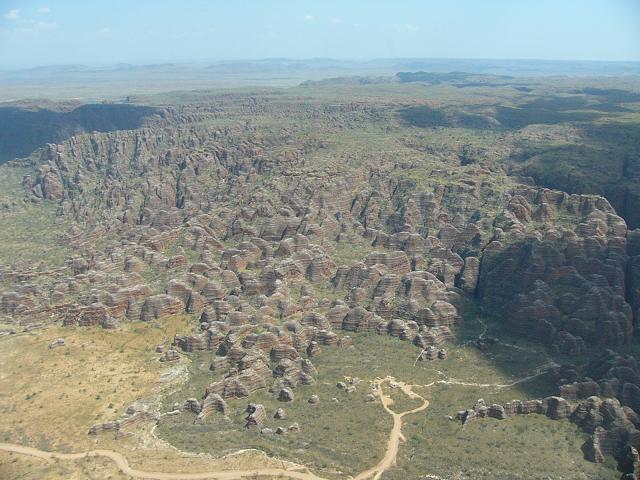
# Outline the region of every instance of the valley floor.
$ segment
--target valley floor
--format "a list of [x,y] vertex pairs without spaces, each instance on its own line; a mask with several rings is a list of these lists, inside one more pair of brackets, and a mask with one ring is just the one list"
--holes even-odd
[[[544,371],[554,360],[523,342],[515,346],[508,337],[484,353],[468,342],[483,331],[482,323],[467,320],[457,345],[449,345],[449,358],[430,362],[414,361],[420,349],[398,339],[374,334],[354,335],[354,347],[340,352],[326,346],[315,360],[319,375],[314,385],[297,387],[295,401],[286,405],[287,421],[269,420],[269,427],[298,421],[302,432],[288,435],[265,435],[243,428],[245,399],[229,402],[233,412],[229,420],[216,413],[198,426],[189,411],[161,422],[157,428],[147,424],[136,427],[132,436],[116,439],[110,434],[91,436],[86,433],[92,422],[112,420],[132,401],[140,400],[166,411],[174,401],[202,391],[202,385],[211,380],[207,367],[213,354],[197,353],[168,369],[149,358],[154,345],[175,328],[179,328],[184,320],[177,316],[159,328],[132,324],[131,329],[147,328],[146,335],[136,335],[136,341],[127,340],[127,330],[106,336],[102,329],[87,328],[61,331],[54,326],[26,335],[7,335],[0,339],[8,362],[1,383],[19,378],[34,391],[19,400],[20,390],[14,388],[13,401],[3,394],[3,422],[0,467],[3,478],[17,478],[17,472],[36,479],[46,470],[48,478],[152,478],[156,479],[297,478],[305,480],[349,478],[366,479],[424,478],[441,479],[551,478],[582,479],[615,478],[613,463],[595,464],[583,460],[580,446],[586,437],[573,424],[536,415],[510,417],[502,421],[492,419],[463,426],[447,417],[483,398],[489,403],[532,398],[554,393]],[[103,379],[90,380],[96,371],[90,360],[109,365],[110,359],[100,349],[115,338],[122,342],[116,362],[124,369],[110,378],[125,382],[127,373],[137,379],[136,387],[119,386],[109,392]],[[65,408],[82,402],[64,399],[81,390],[95,417],[81,411],[63,413]],[[264,391],[252,397],[251,401],[263,403],[270,413],[283,404]],[[362,378],[356,392],[348,394],[337,389],[335,383],[348,377]],[[70,368],[87,369],[73,378],[85,378],[87,387],[72,386],[65,378]],[[69,346],[59,349],[46,349],[51,337],[65,334]],[[320,397],[318,405],[309,405],[305,400],[314,393]],[[374,393],[377,401],[365,401],[366,393]],[[46,365],[58,365],[47,372]]]

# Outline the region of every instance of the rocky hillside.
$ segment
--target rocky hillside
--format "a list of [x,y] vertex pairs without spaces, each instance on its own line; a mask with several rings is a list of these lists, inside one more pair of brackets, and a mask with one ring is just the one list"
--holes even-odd
[[[317,372],[312,360],[325,345],[347,348],[356,332],[377,332],[411,342],[426,351],[453,340],[462,321],[477,310],[498,321],[505,331],[562,355],[584,358],[608,348],[631,348],[640,330],[640,233],[631,229],[605,197],[544,188],[507,174],[511,169],[493,156],[506,158],[531,130],[480,139],[463,130],[453,130],[460,139],[443,142],[450,133],[406,125],[408,105],[395,98],[368,97],[360,101],[302,94],[296,95],[220,95],[198,103],[178,105],[162,110],[108,106],[80,108],[62,115],[72,121],[69,138],[45,145],[28,157],[0,167],[18,193],[5,203],[5,215],[18,218],[36,209],[51,208],[63,232],[50,240],[73,250],[60,265],[35,266],[7,257],[0,273],[0,313],[6,322],[33,329],[50,323],[118,329],[124,322],[159,321],[179,313],[192,316],[192,328],[176,336],[171,347],[158,348],[161,361],[173,362],[186,352],[213,351],[219,355],[210,369],[222,373],[189,406],[201,421],[214,412],[225,412],[227,401],[265,389],[287,402],[293,399],[296,386],[313,383]],[[624,369],[622,357],[615,357],[611,369],[595,376],[579,370],[568,382],[601,382],[584,394],[574,393],[572,399],[593,395],[608,396],[640,414],[640,378]],[[627,443],[639,448],[636,417],[629,413],[628,438],[607,452],[619,459]],[[249,426],[265,422],[259,407],[248,416]],[[154,125],[139,125],[145,116],[160,112]],[[120,427],[97,426],[92,433]],[[11,155],[23,150],[18,146],[3,153]],[[470,127],[455,121],[450,128]]]

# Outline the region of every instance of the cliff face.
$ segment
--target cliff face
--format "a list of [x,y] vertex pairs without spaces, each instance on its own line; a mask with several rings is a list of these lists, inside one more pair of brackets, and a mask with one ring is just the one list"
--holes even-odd
[[625,275],[630,258],[627,254],[626,224],[605,204],[601,204],[601,210],[592,205],[582,207],[592,211],[586,215],[571,234],[560,237],[556,232],[548,231],[543,239],[531,239],[517,242],[507,246],[497,246],[482,257],[478,294],[485,311],[502,317],[508,327],[529,338],[548,343],[564,353],[584,354],[585,344],[622,345],[631,342],[633,337],[633,309],[625,298],[627,281]]
[[48,143],[61,142],[77,134],[94,131],[105,132],[120,130],[129,130],[138,128],[162,114],[161,110],[149,107],[121,104],[89,104],[80,106],[70,111],[57,111],[45,109],[26,109],[15,107],[0,107],[0,144],[2,148],[0,152],[0,164],[15,158],[20,158],[28,156],[36,149]]

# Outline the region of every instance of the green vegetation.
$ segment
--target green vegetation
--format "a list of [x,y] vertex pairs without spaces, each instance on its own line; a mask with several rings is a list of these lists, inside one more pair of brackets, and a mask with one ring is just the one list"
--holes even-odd
[[[553,478],[597,480],[607,478],[616,478],[615,464],[611,460],[604,464],[594,464],[582,459],[581,446],[587,436],[568,421],[555,421],[539,415],[511,416],[504,420],[486,419],[475,421],[464,427],[446,417],[455,413],[455,404],[467,400],[470,407],[476,399],[469,390],[461,387],[446,386],[433,391],[428,397],[431,403],[426,412],[413,416],[408,416],[403,431],[407,441],[400,450],[397,462],[398,468],[387,471],[382,478],[386,480],[399,480],[407,478],[419,478],[423,475],[434,474],[442,478],[458,478],[462,480],[509,480],[523,479],[542,480]],[[485,401],[492,401],[485,395]],[[510,396],[505,392],[503,398]]]
[[59,241],[57,237],[66,231],[67,225],[55,222],[55,206],[49,204],[36,206],[30,205],[21,210],[0,213],[0,264],[6,264],[18,261],[26,262],[37,268],[45,269],[62,266],[66,257],[70,255],[72,251],[69,246]]
[[393,401],[389,408],[396,413],[401,413],[415,409],[421,406],[423,402],[420,398],[411,398],[407,395],[399,388],[391,388],[388,384],[384,384],[382,388],[383,388],[385,394],[390,396]]
[[[291,403],[280,402],[265,390],[260,391],[248,398],[228,401],[233,413],[228,421],[215,412],[201,425],[193,424],[194,416],[186,415],[170,419],[160,425],[156,432],[181,450],[205,452],[218,456],[246,448],[256,448],[276,457],[307,465],[330,476],[343,472],[353,475],[376,463],[382,455],[392,422],[378,402],[365,402],[364,397],[370,390],[371,370],[365,367],[371,363],[362,360],[361,355],[380,341],[380,355],[401,356],[408,360],[406,345],[386,337],[370,336],[357,343],[356,348],[340,350],[336,347],[323,347],[322,353],[313,359],[318,371],[316,382],[309,386],[299,386],[294,390],[295,400]],[[169,405],[175,400],[183,400],[189,396],[201,397],[204,387],[217,379],[215,374],[204,369],[213,356],[194,353],[187,386],[166,399],[165,404]],[[302,432],[283,435],[261,434],[255,429],[244,429],[248,401],[265,405],[268,418],[266,426],[270,428],[287,427],[294,422],[299,422]],[[338,389],[335,384],[346,376],[359,376],[363,381],[354,393],[348,394]],[[276,420],[272,417],[280,406],[287,412],[287,420]],[[320,404],[310,405],[307,401],[313,393],[320,397]],[[385,369],[381,361],[376,370],[383,376]]]
[[[545,375],[508,387],[502,387],[534,373],[536,368],[551,360],[545,352],[520,341],[515,355],[513,347],[494,345],[485,353],[470,345],[464,345],[465,338],[474,338],[483,328],[471,315],[461,334],[461,344],[445,346],[449,353],[448,359],[414,363],[421,349],[395,338],[369,333],[352,335],[355,347],[342,350],[334,347],[322,347],[322,352],[312,360],[318,371],[315,385],[296,387],[294,403],[281,403],[264,389],[249,398],[228,401],[233,413],[228,420],[215,412],[201,425],[194,424],[193,414],[172,418],[160,425],[158,434],[181,450],[204,452],[217,456],[246,448],[256,448],[276,457],[302,464],[323,475],[337,478],[337,473],[356,474],[380,461],[391,426],[391,419],[378,402],[365,402],[370,381],[390,375],[409,384],[426,385],[439,380],[486,384],[490,386],[436,384],[430,387],[414,387],[415,391],[431,402],[426,410],[406,417],[403,432],[407,440],[400,449],[398,468],[385,472],[383,479],[418,478],[426,473],[446,477],[458,475],[462,478],[495,479],[526,478],[544,479],[550,477],[597,479],[606,477],[615,469],[613,464],[596,465],[583,460],[580,448],[587,436],[568,421],[553,421],[542,416],[511,417],[503,421],[489,419],[477,421],[464,428],[457,422],[447,418],[460,410],[472,407],[478,398],[484,398],[487,403],[503,403],[515,399],[541,398],[557,392]],[[165,399],[166,409],[174,402],[190,397],[200,398],[205,387],[220,377],[207,369],[213,353],[193,353],[189,381],[183,388]],[[285,427],[296,421],[300,424],[301,432],[283,435],[263,434],[244,428],[248,401],[265,404],[268,416],[266,426],[270,428]],[[422,401],[410,398],[400,390],[384,386],[394,402],[390,409],[401,412],[418,407]],[[347,394],[336,388],[336,382],[345,381],[346,377],[357,377],[362,380],[355,393]],[[287,420],[274,420],[273,415],[279,406],[287,411]],[[316,393],[322,402],[310,406],[306,400]],[[501,335],[503,341],[509,344],[512,339]],[[534,465],[542,465],[535,472],[531,471]]]

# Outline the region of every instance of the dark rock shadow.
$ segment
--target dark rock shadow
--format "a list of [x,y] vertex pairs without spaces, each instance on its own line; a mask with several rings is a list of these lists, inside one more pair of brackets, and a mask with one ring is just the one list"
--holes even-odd
[[[511,338],[519,338],[538,345],[562,365],[549,371],[547,387],[555,385],[556,391],[549,393],[561,397],[578,406],[565,416],[591,436],[583,446],[584,457],[591,461],[603,461],[603,455],[610,455],[622,462],[627,445],[640,448],[640,367],[636,359],[637,347],[634,333],[637,329],[640,266],[633,248],[627,250],[624,237],[612,234],[616,229],[609,220],[609,236],[590,235],[562,240],[525,240],[485,253],[482,259],[476,296],[479,311],[492,318]],[[489,351],[503,339],[492,340],[488,334],[480,345]],[[497,355],[496,367],[509,373],[511,366]],[[576,230],[587,233],[589,223],[582,223]],[[591,223],[605,222],[603,214]],[[535,383],[530,386],[531,393],[535,392]]]
[[631,228],[640,227],[640,123],[631,123],[614,122],[605,124],[585,124],[578,127],[583,140],[578,144],[554,146],[538,146],[522,145],[519,152],[507,159],[511,173],[530,177],[537,185],[578,194],[598,194],[606,197]]
[[149,117],[162,112],[157,108],[124,104],[86,104],[69,111],[56,111],[44,109],[28,110],[16,107],[0,107],[0,164],[15,158],[26,157],[38,148],[48,143],[58,143],[76,134],[93,131],[104,132],[135,129],[141,127]]

